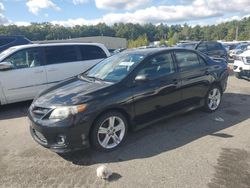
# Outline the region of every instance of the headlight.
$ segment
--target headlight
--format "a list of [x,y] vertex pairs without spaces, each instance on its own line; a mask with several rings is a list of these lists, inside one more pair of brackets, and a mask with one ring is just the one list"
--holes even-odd
[[248,61],[249,61],[247,57],[242,57],[242,60],[244,64],[249,64]]
[[54,109],[49,117],[49,119],[64,119],[70,116],[70,115],[74,115],[81,112],[85,111],[86,107],[86,105],[84,104],[81,105],[73,106],[57,107]]

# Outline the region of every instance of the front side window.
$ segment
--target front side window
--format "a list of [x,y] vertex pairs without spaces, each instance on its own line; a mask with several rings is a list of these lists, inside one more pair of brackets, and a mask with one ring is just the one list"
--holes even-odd
[[46,47],[45,49],[45,53],[46,61],[48,65],[62,63],[72,62],[77,61],[77,53],[75,47],[76,46],[71,46],[67,45],[69,46],[56,46]]
[[92,68],[86,73],[83,76],[96,78],[99,79],[110,82],[118,82],[120,81],[128,75],[144,58],[144,56],[139,54],[118,54],[110,57],[102,61]]
[[200,67],[200,63],[198,57],[198,55],[196,53],[184,51],[178,51],[180,52],[175,52],[176,58],[178,62],[178,64],[180,71],[184,71],[193,69],[194,68]]
[[102,59],[107,57],[106,53],[99,47],[98,46],[90,45],[80,45],[82,46],[78,46],[80,47],[81,57],[82,57],[81,60],[87,60]]
[[174,63],[172,59],[172,57],[170,53],[166,54],[161,54],[156,56],[149,60],[149,62],[145,64],[145,66],[139,71],[138,75],[143,75],[147,76],[151,80],[163,77],[171,74],[175,72]]
[[8,62],[9,62],[13,64],[14,68],[19,69],[23,68],[27,68],[36,67],[41,65],[41,57],[39,49],[26,49],[28,50],[23,50],[19,51],[8,57],[3,61]]

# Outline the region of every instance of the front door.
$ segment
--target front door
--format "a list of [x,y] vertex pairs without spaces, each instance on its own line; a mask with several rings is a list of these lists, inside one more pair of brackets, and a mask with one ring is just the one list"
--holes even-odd
[[159,54],[151,58],[141,69],[137,74],[138,75],[146,76],[147,80],[142,82],[136,82],[134,88],[132,89],[133,95],[133,99],[135,114],[134,120],[137,125],[147,123],[152,120],[160,118],[167,115],[175,110],[175,104],[181,101],[181,94],[179,90],[180,85],[179,76],[176,70],[172,57],[171,53],[162,53],[164,54]]
[[3,88],[3,91],[7,101],[7,103],[11,103],[21,101],[33,99],[38,92],[47,87],[47,83],[46,74],[43,66],[42,65],[40,50],[39,48],[31,48],[29,49],[25,49],[17,52],[13,54],[6,58],[3,62],[8,62],[12,63],[14,68],[10,70],[0,72],[0,81]]

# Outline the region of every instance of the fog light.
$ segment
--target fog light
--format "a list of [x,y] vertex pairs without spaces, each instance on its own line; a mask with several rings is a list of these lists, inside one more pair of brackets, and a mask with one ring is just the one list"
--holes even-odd
[[64,135],[60,135],[58,136],[56,141],[58,145],[65,145],[66,143],[66,136]]

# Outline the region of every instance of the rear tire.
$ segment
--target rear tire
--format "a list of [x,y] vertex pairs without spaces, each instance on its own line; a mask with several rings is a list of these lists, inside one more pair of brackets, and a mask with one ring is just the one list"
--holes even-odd
[[97,119],[92,128],[90,139],[91,144],[96,150],[103,151],[111,151],[119,147],[124,141],[126,137],[128,128],[128,124],[126,119],[122,114],[118,112],[113,111],[102,115]]
[[205,98],[205,101],[204,108],[206,112],[214,112],[219,108],[221,101],[222,97],[222,93],[221,88],[216,85],[215,85],[211,87],[208,92]]

